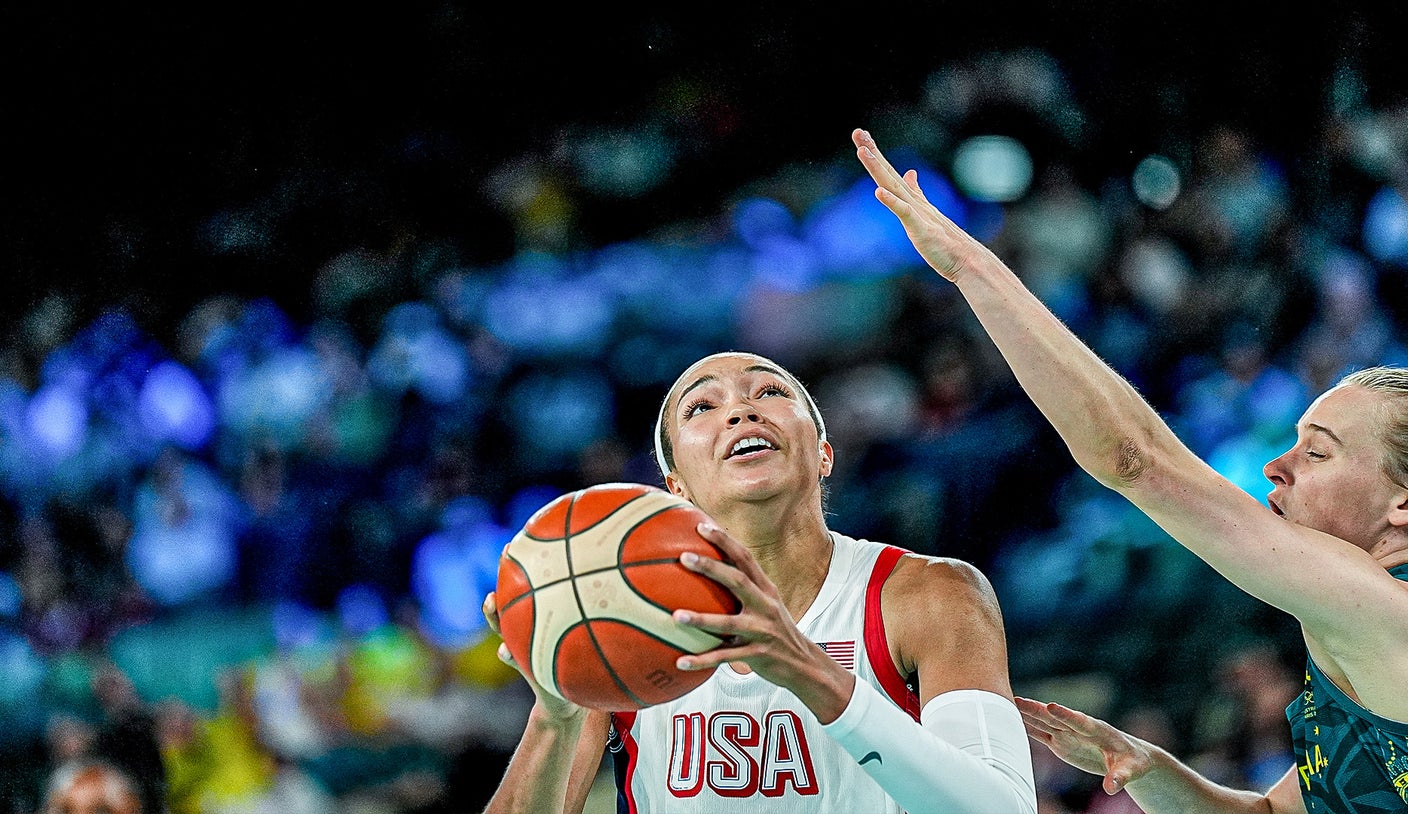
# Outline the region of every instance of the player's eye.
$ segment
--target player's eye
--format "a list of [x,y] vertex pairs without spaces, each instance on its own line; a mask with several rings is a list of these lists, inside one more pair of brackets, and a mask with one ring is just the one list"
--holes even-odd
[[697,414],[713,407],[706,399],[699,398],[688,403],[682,408],[681,413],[682,418],[687,420]]
[[762,386],[759,390],[758,396],[780,396],[789,398],[792,397],[792,392],[780,384],[774,383],[770,383]]

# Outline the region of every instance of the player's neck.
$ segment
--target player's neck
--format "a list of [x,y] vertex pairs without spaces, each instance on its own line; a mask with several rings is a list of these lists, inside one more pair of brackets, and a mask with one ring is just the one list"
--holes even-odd
[[763,564],[764,570],[777,586],[783,602],[795,621],[800,620],[816,599],[829,572],[834,549],[834,539],[823,529],[821,539],[811,536],[787,547],[788,553],[771,566]]
[[1401,548],[1376,554],[1376,560],[1386,569],[1391,569],[1408,563],[1408,548]]
[[1398,529],[1394,529],[1392,533],[1379,540],[1368,552],[1376,561],[1386,569],[1390,569],[1408,562],[1408,534]]
[[795,619],[800,618],[815,598],[829,570],[833,543],[821,515],[803,512],[783,517],[761,515],[754,510],[735,517],[715,517],[727,531],[749,549],[759,566],[775,584],[784,603]]

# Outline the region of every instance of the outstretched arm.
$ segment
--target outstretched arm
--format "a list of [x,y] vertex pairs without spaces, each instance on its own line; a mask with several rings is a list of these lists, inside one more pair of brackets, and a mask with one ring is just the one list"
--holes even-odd
[[954,283],[1004,357],[1022,387],[1064,440],[1078,464],[1100,482],[1124,495],[1186,547],[1248,593],[1295,616],[1310,634],[1340,651],[1376,652],[1408,635],[1408,622],[1385,627],[1404,630],[1399,639],[1360,622],[1363,606],[1402,606],[1401,589],[1366,551],[1323,533],[1285,521],[1192,454],[1136,390],[1054,316],[1001,260],[927,201],[912,170],[902,175],[886,160],[868,133],[858,129],[852,133],[858,157],[877,185],[876,197],[893,212],[924,259],[945,278]]
[[1018,697],[1016,701],[1029,735],[1052,751],[1060,759],[1077,768],[1103,777],[1103,791],[1112,795],[1124,789],[1146,814],[1183,814],[1187,812],[1217,812],[1221,814],[1306,814],[1294,767],[1265,794],[1226,788],[1205,778],[1161,748],[1118,729],[1101,720],[1054,703],[1045,703]]

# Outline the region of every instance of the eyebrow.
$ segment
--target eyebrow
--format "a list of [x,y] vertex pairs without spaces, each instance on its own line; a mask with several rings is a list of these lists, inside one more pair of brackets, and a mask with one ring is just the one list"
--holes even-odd
[[687,387],[682,390],[676,400],[676,404],[679,404],[688,393],[699,386],[707,382],[716,380],[718,378],[712,374],[707,374],[697,379]]
[[1312,423],[1309,423],[1305,425],[1308,430],[1322,433],[1326,435],[1339,445],[1344,446],[1343,441],[1332,431],[1324,426]]
[[[690,391],[708,382],[717,380],[718,377],[712,374],[705,374],[697,379],[688,386],[682,390],[676,400],[676,404],[679,404]],[[754,364],[744,368],[742,372],[765,372],[773,374],[783,378],[787,378],[780,370],[772,366],[763,364]]]

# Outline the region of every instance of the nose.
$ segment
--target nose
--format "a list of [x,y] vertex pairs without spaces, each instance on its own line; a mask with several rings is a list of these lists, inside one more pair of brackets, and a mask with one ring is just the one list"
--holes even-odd
[[730,410],[727,420],[728,427],[737,426],[745,420],[752,422],[757,422],[761,419],[758,414],[750,404],[744,403],[739,403]]
[[1288,451],[1268,462],[1263,468],[1263,475],[1275,485],[1286,485],[1290,479],[1290,474],[1286,459],[1290,455],[1290,451]]

